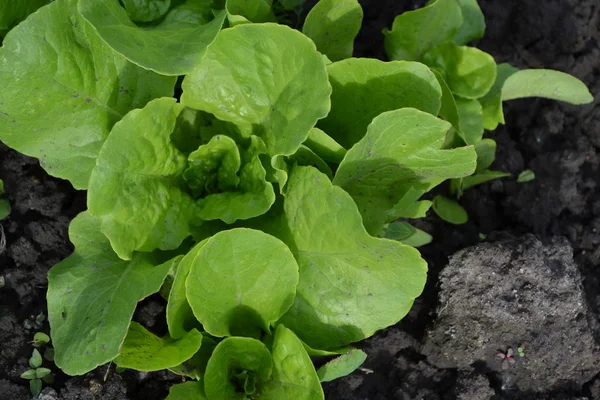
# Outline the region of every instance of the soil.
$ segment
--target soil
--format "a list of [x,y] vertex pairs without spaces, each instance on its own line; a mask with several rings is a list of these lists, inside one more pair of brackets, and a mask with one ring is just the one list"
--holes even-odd
[[[571,73],[583,80],[597,97],[594,104],[576,107],[541,99],[518,100],[505,104],[506,124],[488,135],[499,143],[495,169],[516,175],[524,169],[533,169],[537,179],[522,185],[509,178],[468,190],[462,200],[471,220],[461,227],[451,226],[431,217],[420,222],[420,227],[435,235],[433,243],[421,249],[430,266],[427,287],[406,319],[361,344],[369,356],[362,368],[347,377],[325,385],[326,399],[464,399],[600,399],[600,358],[598,354],[600,306],[600,116],[600,3],[596,0],[479,0],[487,20],[487,37],[476,45],[494,56],[498,62],[508,62],[521,68],[551,68]],[[73,190],[67,182],[48,177],[35,161],[0,145],[0,175],[14,211],[2,224],[7,247],[0,251],[0,279],[6,282],[0,291],[0,399],[30,399],[28,383],[18,376],[27,369],[34,332],[50,330],[44,317],[47,269],[73,251],[66,234],[69,221],[85,207],[85,193]],[[82,377],[66,377],[47,359],[43,363],[56,374],[55,381],[44,389],[42,399],[164,399],[168,387],[180,379],[168,373],[118,373],[106,365]],[[384,58],[381,32],[401,12],[423,5],[424,0],[363,0],[364,26],[355,45],[355,56]],[[134,318],[150,326],[163,317],[164,305],[155,297],[142,302]],[[531,342],[524,358],[502,370],[502,362],[489,349],[508,351],[503,345],[516,347],[524,337]],[[515,318],[502,337],[496,324],[502,313]],[[549,331],[544,331],[544,322],[530,327],[535,318],[555,315]],[[528,300],[525,314],[509,309],[516,306],[518,295]],[[489,291],[478,291],[479,276],[489,277]],[[515,270],[531,271],[528,287]],[[443,338],[453,329],[457,329],[451,341]],[[496,292],[487,303],[476,301]],[[474,316],[485,322],[471,325]],[[555,274],[535,273],[546,268]],[[497,271],[502,279],[491,280]],[[517,261],[523,266],[514,270]]]

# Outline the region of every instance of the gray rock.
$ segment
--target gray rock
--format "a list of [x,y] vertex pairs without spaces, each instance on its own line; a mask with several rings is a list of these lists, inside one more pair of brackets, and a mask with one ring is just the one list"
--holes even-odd
[[[493,244],[485,243],[457,252],[440,275],[441,287],[436,321],[432,329],[428,332],[423,350],[432,364],[444,368],[466,368],[475,363],[484,363],[487,368],[510,376],[521,390],[546,390],[564,383],[579,386],[593,378],[600,370],[600,348],[594,337],[599,333],[598,324],[590,311],[582,288],[580,272],[573,260],[572,250],[565,238],[552,238],[543,243],[531,234],[521,238]],[[507,353],[510,347],[513,353],[512,360],[504,361],[497,356],[499,352]],[[520,346],[524,351],[523,358],[517,353]]]
[[57,392],[53,389],[49,387],[45,387],[42,391],[37,398],[37,400],[59,400],[59,398]]
[[456,400],[487,400],[492,399],[495,394],[495,392],[490,385],[490,383],[486,376],[477,374],[473,371],[468,371],[459,371],[455,390],[456,396]]

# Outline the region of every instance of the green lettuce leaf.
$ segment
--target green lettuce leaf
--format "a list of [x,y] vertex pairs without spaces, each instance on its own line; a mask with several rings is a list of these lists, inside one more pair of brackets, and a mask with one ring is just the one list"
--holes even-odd
[[173,339],[168,337],[162,338],[155,335],[136,322],[132,322],[118,357],[114,361],[117,366],[146,372],[157,371],[177,366],[189,359],[199,350],[202,342],[202,334],[194,329],[189,332],[180,339]]
[[298,266],[292,254],[285,244],[276,238],[257,230],[239,228],[220,232],[208,240],[196,253],[186,283],[187,298],[194,314],[209,334],[219,337],[237,335],[260,337],[261,330],[269,334],[271,325],[281,317],[292,305],[299,279]]
[[85,189],[101,146],[113,125],[132,109],[142,106],[152,99],[161,96],[172,96],[175,78],[162,77],[138,67],[113,52],[97,35],[85,20],[78,15],[76,8],[77,0],[56,0],[51,4],[40,9],[8,34],[0,51],[0,80],[4,83],[0,89],[0,141],[22,153],[40,159],[41,166],[51,175],[67,179],[78,189]]
[[301,145],[295,154],[289,157],[292,160],[298,165],[303,166],[312,166],[329,177],[331,179],[333,179],[333,173],[329,165],[316,154],[309,148],[307,146]]
[[456,0],[462,9],[463,23],[454,38],[454,42],[459,45],[465,45],[470,42],[481,38],[484,36],[486,25],[484,16],[478,4],[477,0]]
[[406,222],[402,221],[397,221],[390,223],[381,236],[392,240],[401,241],[407,239],[416,233],[416,228],[410,224]]
[[423,62],[431,67],[438,68],[444,71],[447,83],[450,88],[455,95],[468,99],[476,99],[482,97],[490,90],[496,79],[496,64],[492,56],[474,47],[464,46],[458,46],[451,42],[447,42],[433,49],[425,55]]
[[199,351],[191,358],[176,367],[169,368],[169,371],[178,375],[189,377],[193,379],[201,379],[204,375],[209,360],[217,344],[217,342],[210,336],[207,333],[203,332],[202,344]]
[[9,201],[6,199],[0,199],[0,220],[5,219],[11,212],[11,207]]
[[178,264],[174,280],[169,294],[166,311],[166,317],[169,333],[172,338],[177,339],[181,338],[199,324],[195,317],[187,299],[185,284],[195,258],[202,247],[206,243],[206,239],[193,247],[181,260]]
[[280,324],[276,330],[272,348],[273,370],[270,380],[263,386],[261,399],[270,400],[292,399],[297,400],[324,400],[324,394],[312,362],[303,344],[291,330]]
[[158,19],[165,15],[171,6],[171,0],[121,0],[131,20],[138,22],[150,22]]
[[443,72],[433,67],[432,71],[435,75],[441,88],[442,93],[440,109],[438,116],[443,119],[451,123],[453,127],[466,144],[466,141],[463,134],[460,129],[460,119],[459,112],[455,98],[446,81]]
[[[264,142],[256,136],[251,136],[250,144],[247,149],[242,149],[240,155],[234,141],[221,134],[213,137],[209,143],[190,155],[190,166],[186,172],[188,183],[192,182],[190,176],[201,178],[200,183],[213,192],[197,200],[197,216],[207,221],[219,219],[230,225],[240,219],[244,220],[259,216],[267,212],[275,201],[275,194],[272,184],[266,181],[267,173],[261,161],[259,156],[267,151]],[[218,151],[216,146],[221,146],[225,143],[230,143],[222,147]],[[235,174],[240,164],[239,177]],[[222,139],[223,143],[218,142]]]
[[339,164],[343,159],[347,151],[332,138],[320,129],[315,127],[310,131],[307,140],[303,143],[323,160],[330,163]]
[[286,242],[294,254],[300,269],[300,279],[294,304],[279,322],[292,329],[308,346],[321,349],[336,348],[371,336],[375,331],[396,323],[408,312],[414,300],[422,292],[426,275],[426,265],[416,250],[393,241],[371,237],[363,227],[360,214],[351,197],[339,187],[333,186],[327,177],[311,167],[294,167],[286,187],[283,217],[269,219],[267,229],[272,229],[277,236]]
[[69,229],[69,236],[75,247],[75,253],[49,270],[47,299],[52,341],[55,351],[54,363],[68,375],[81,375],[115,358],[124,340],[137,303],[144,298],[158,291],[172,266],[172,261],[161,264],[154,254],[135,253],[130,261],[124,261],[113,253],[110,243],[100,231],[100,221],[86,212],[77,216],[72,222]]
[[418,200],[426,191],[426,189],[418,189],[412,186],[402,195],[400,199],[386,214],[389,220],[393,220],[399,218],[424,218],[431,205],[431,201],[427,200]]
[[501,172],[497,171],[486,170],[479,173],[463,178],[461,182],[461,192],[475,186],[494,180],[502,178],[511,176],[510,173]]
[[360,30],[363,16],[362,8],[357,0],[320,0],[310,11],[306,17],[302,31],[306,35],[314,41],[319,51],[324,54],[332,61],[338,61],[343,59],[352,57],[354,40]]
[[226,11],[219,11],[213,19],[209,1],[186,0],[182,5],[173,9],[156,25],[139,27],[133,22],[125,9],[120,5],[119,0],[79,0],[79,12],[94,28],[102,39],[115,51],[141,67],[151,70],[164,75],[183,75],[189,73],[201,59],[206,49],[214,40],[222,26],[226,15]]
[[272,374],[273,362],[271,355],[265,345],[259,341],[251,338],[237,337],[230,337],[220,342],[215,349],[208,363],[204,380],[206,397],[210,399],[244,400],[258,392],[261,383],[267,381]]
[[216,135],[206,144],[201,146],[195,151],[190,154],[188,158],[189,164],[183,175],[188,185],[195,197],[200,197],[206,193],[219,192],[232,190],[238,186],[240,179],[237,174],[241,166],[241,157],[235,141],[227,136],[221,135]]
[[171,250],[177,248],[191,232],[190,223],[194,215],[194,200],[183,190],[180,181],[187,164],[185,156],[171,143],[170,136],[175,127],[177,117],[183,108],[174,98],[164,98],[151,101],[144,109],[131,111],[113,129],[100,152],[90,180],[88,195],[88,205],[90,212],[102,221],[102,231],[109,239],[116,253],[123,259],[130,259],[133,251]]
[[528,169],[523,171],[518,175],[516,182],[517,180],[517,183],[526,183],[534,180],[535,178],[535,174],[532,170]]
[[333,89],[331,98],[332,106],[331,111],[325,119],[319,122],[319,127],[326,132],[342,146],[349,148],[361,139],[365,134],[368,126],[375,117],[383,112],[406,107],[413,107],[435,115],[439,113],[442,92],[440,86],[432,72],[424,65],[419,63],[401,61],[385,62],[374,59],[359,59],[346,59],[332,64],[327,67]]
[[458,225],[466,223],[468,220],[468,215],[465,209],[457,202],[444,196],[438,195],[434,199],[432,208],[439,217],[443,220],[452,224]]
[[367,357],[366,353],[358,349],[354,349],[346,353],[323,365],[317,372],[319,378],[321,382],[328,382],[349,375],[362,365]]
[[497,75],[494,83],[488,92],[482,97],[479,100],[482,106],[483,117],[484,121],[484,128],[487,130],[495,130],[500,123],[504,124],[505,122],[502,103],[502,88],[507,78],[519,70],[507,63],[497,64]]
[[204,390],[204,386],[203,382],[199,381],[189,381],[184,383],[171,386],[169,390],[169,394],[166,400],[207,400]]
[[271,2],[266,0],[227,0],[226,6],[228,13],[228,20],[231,26],[247,23],[275,22],[275,17],[271,10]]
[[442,148],[450,124],[431,115],[415,109],[406,108],[384,113],[374,119],[368,129],[366,136],[349,151],[339,167],[333,182],[351,195],[360,210],[366,229],[373,235],[378,235],[385,224],[398,217],[388,213],[410,189],[424,193],[447,179],[467,176],[474,172],[476,165],[476,155],[473,146],[447,150]]
[[488,169],[493,163],[495,159],[496,150],[497,146],[495,141],[488,138],[484,138],[475,144],[475,149],[477,156],[477,163],[476,172],[479,173],[484,171]]
[[418,247],[431,243],[433,239],[431,235],[424,231],[414,227],[406,222],[401,221],[397,221],[390,224],[384,233],[383,237],[393,240],[399,241],[409,246]]
[[[10,204],[8,200],[6,199],[0,198],[0,220],[4,219],[5,218],[10,214],[11,210]],[[0,196],[4,194],[4,184],[2,180],[0,178]]]
[[214,114],[218,119],[236,124],[245,138],[255,134],[263,140],[270,155],[282,154],[289,155],[295,152],[319,119],[327,115],[330,108],[329,98],[331,91],[323,58],[316,50],[311,40],[299,32],[285,26],[267,23],[263,24],[246,24],[223,30],[207,51],[201,62],[183,81],[183,94],[181,100],[186,106]]
[[34,12],[39,8],[50,3],[50,0],[0,0],[0,31],[7,31],[11,29],[16,25],[23,20],[30,14]]
[[472,99],[466,99],[459,97],[455,97],[455,102],[459,115],[459,123],[461,135],[467,145],[474,145],[480,141],[484,132],[484,124],[482,107],[479,101]]
[[594,100],[589,90],[583,82],[571,75],[559,71],[542,69],[530,69],[528,70],[520,70],[509,76],[502,87],[502,100],[509,100],[528,97],[541,97],[566,102],[577,105],[590,103]]
[[420,61],[429,50],[448,40],[453,38],[463,23],[461,8],[456,0],[432,0],[427,6],[413,11],[409,11],[397,16],[394,21],[391,30],[384,29],[383,33],[385,37],[385,47],[388,57],[392,60]]

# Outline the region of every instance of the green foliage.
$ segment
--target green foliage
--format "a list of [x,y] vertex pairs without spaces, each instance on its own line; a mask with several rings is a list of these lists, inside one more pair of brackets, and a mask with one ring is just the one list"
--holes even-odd
[[33,339],[33,344],[37,346],[48,344],[50,341],[50,337],[46,334],[42,332],[36,332]]
[[[49,271],[47,299],[54,355],[48,354],[66,374],[80,375],[111,361],[123,368],[152,371],[164,369],[193,380],[170,388],[169,400],[280,399],[323,400],[320,382],[346,375],[363,364],[365,354],[348,346],[402,320],[425,285],[427,265],[415,248],[433,240],[411,220],[424,217],[431,207],[442,218],[457,225],[468,221],[467,213],[456,201],[440,195],[429,201],[422,197],[448,179],[451,194],[459,199],[465,189],[508,175],[492,170],[497,144],[484,133],[503,123],[502,100],[535,95],[579,104],[592,101],[586,87],[575,78],[552,70],[518,70],[467,44],[483,35],[486,24],[475,0],[431,0],[426,7],[399,15],[384,36],[390,61],[352,58],[353,44],[362,20],[362,10],[357,0],[321,0],[308,14],[302,32],[273,22],[286,9],[301,15],[302,0],[57,0],[45,5],[8,33],[0,52],[0,105],[0,141],[37,159],[50,174],[69,180],[77,189],[87,189],[87,210],[73,220],[68,233],[76,251]],[[168,333],[159,335],[131,319],[139,301],[157,292],[165,299]],[[36,350],[23,377],[30,380],[32,392],[37,394],[52,375]],[[2,13],[0,29],[6,29],[44,3],[15,4],[14,13]],[[317,372],[310,357],[337,356]],[[38,332],[33,345],[48,343],[49,338]],[[173,98],[176,76],[179,99]]]
[[331,91],[323,58],[317,52],[312,41],[298,32],[284,26],[272,24],[246,24],[222,31],[196,68],[184,79],[182,103],[189,107],[214,114],[218,119],[235,124],[244,139],[254,135],[264,141],[269,154],[293,154],[305,140],[317,120],[326,116],[330,107],[329,95]]
[[[223,9],[213,17],[210,0],[187,0],[169,11],[158,23],[147,26],[137,26],[128,13],[120,4],[118,0],[79,0],[78,10],[105,42],[115,51],[135,64],[164,75],[180,75],[189,73],[200,60],[206,49],[215,39],[222,26],[227,13]],[[139,18],[140,14],[147,18],[157,19],[157,15],[164,11],[164,4],[161,4],[157,12],[134,13],[134,18]],[[146,0],[145,3],[165,3],[158,0]]]
[[120,351],[119,355],[114,361],[119,367],[133,369],[140,371],[156,371],[165,369],[175,367],[190,359],[200,348],[202,340],[202,334],[198,331],[194,329],[187,333],[180,339],[172,339],[169,337],[161,338],[156,336],[147,330],[141,325],[135,322],[132,322]]
[[[276,238],[257,230],[239,228],[221,232],[208,239],[195,254],[186,282],[186,296],[195,316],[209,334],[217,337],[230,336],[243,336],[260,337],[262,331],[270,334],[270,328],[292,305],[299,279],[298,265],[291,252],[283,242]],[[219,293],[215,293],[214,288],[204,285],[206,281],[219,288]]]
[[49,3],[52,0],[0,0],[0,36],[4,36],[7,32],[23,20],[30,14],[34,12],[39,8]]
[[205,395],[203,382],[199,381],[190,381],[183,383],[174,385],[170,388],[168,398],[167,396],[166,400],[188,400],[192,399],[197,400],[206,400],[206,395]]
[[127,12],[132,20],[138,22],[150,22],[159,19],[167,13],[171,4],[171,0],[121,0]]
[[517,183],[526,183],[534,180],[535,178],[535,173],[531,170],[528,169],[523,171],[518,175],[517,179]]
[[[450,124],[431,115],[411,108],[404,108],[399,110],[383,113],[373,120],[364,138],[349,151],[340,165],[333,182],[348,192],[357,204],[363,218],[364,225],[371,234],[378,235],[385,224],[399,217],[396,206],[411,189],[418,190],[422,195],[446,179],[462,177],[472,174],[475,169],[476,155],[474,149],[470,147],[448,150],[442,148]],[[380,190],[374,191],[369,189],[378,186]]]
[[319,51],[324,54],[332,61],[337,61],[351,57],[353,52],[353,42],[360,29],[363,16],[363,12],[361,7],[357,0],[320,0],[311,10],[307,16],[303,28],[303,33],[314,41]]
[[453,39],[456,44],[461,45],[465,45],[474,40],[482,38],[484,36],[486,25],[484,16],[476,0],[457,0],[458,4],[460,5],[463,18],[463,22]]
[[406,107],[412,107],[436,116],[440,108],[441,90],[436,78],[427,67],[419,63],[399,61],[388,62],[372,59],[352,58],[328,65],[327,69],[333,90],[331,97],[331,111],[326,118],[319,122],[319,127],[346,148],[350,148],[364,136],[371,121],[381,113]]
[[[370,336],[376,331],[391,325],[402,318],[409,310],[413,301],[422,291],[426,273],[426,264],[415,249],[391,241],[370,236],[364,228],[358,208],[348,193],[337,186],[332,185],[328,178],[311,167],[295,167],[291,173],[285,195],[283,215],[277,220],[269,223],[271,232],[282,239],[294,253],[300,269],[300,279],[294,304],[281,321],[311,347],[327,349],[343,346]],[[392,302],[396,306],[392,308],[384,306]]]
[[388,225],[383,234],[383,237],[393,240],[399,241],[407,245],[414,247],[420,247],[430,243],[433,239],[431,235],[424,231],[419,229],[404,221],[396,221]]
[[531,70],[524,70],[516,72],[507,78],[502,88],[502,100],[508,100],[529,97],[540,97],[567,102],[573,104],[586,104],[593,101],[593,97],[584,83],[572,76],[558,71],[540,69],[538,70],[533,69]]
[[[8,200],[9,199],[0,198],[0,220],[4,219],[10,214],[11,210],[10,204]],[[0,180],[0,195],[1,197],[4,193],[4,184],[2,180]]]
[[47,381],[52,377],[51,370],[47,368],[41,367],[43,360],[41,355],[37,349],[34,349],[32,355],[29,360],[29,365],[31,368],[20,375],[21,379],[25,379],[30,381],[30,391],[33,396],[37,396],[41,392],[43,384],[42,381]]
[[452,40],[463,23],[462,12],[456,0],[431,0],[426,7],[412,11],[406,12],[396,17],[391,30],[384,30],[386,51],[391,60],[401,60],[420,61],[426,53],[435,47],[447,41]]
[[[428,65],[434,73],[441,88],[441,104],[438,116],[452,124],[453,130],[447,135],[444,148],[461,147],[465,145],[475,145],[478,155],[478,165],[474,175],[451,180],[450,193],[459,198],[467,188],[511,175],[506,173],[488,170],[495,157],[495,142],[492,149],[489,142],[481,144],[484,140],[484,130],[494,130],[504,119],[501,101],[536,96],[568,102],[574,104],[585,104],[591,102],[593,98],[585,84],[573,76],[556,71],[542,69],[521,71],[507,64],[496,64],[492,56],[466,44],[483,36],[485,31],[485,21],[477,0],[431,0],[425,7],[396,16],[391,30],[384,30],[386,51],[390,59],[419,61]],[[448,209],[446,201],[440,199],[433,209],[443,218],[453,222],[466,221],[466,211],[456,204]]]
[[[100,38],[93,29],[76,11],[77,0],[57,0],[33,14],[24,22],[11,31],[0,49],[0,80],[14,84],[3,86],[0,105],[0,140],[9,146],[27,155],[38,158],[43,168],[52,175],[69,180],[77,189],[85,189],[99,151],[112,126],[131,110],[144,105],[153,98],[172,95],[175,79],[157,75],[138,67],[112,51]],[[27,107],[23,106],[22,93],[27,93]]]
[[[141,110],[134,110],[116,124],[101,150],[89,182],[88,203],[89,211],[101,221],[101,230],[110,241],[113,249],[123,259],[131,259],[134,250],[149,251],[155,249],[169,250],[177,248],[191,232],[190,221],[193,216],[193,198],[177,185],[187,165],[185,155],[177,150],[170,140],[170,136],[175,127],[177,117],[183,108],[173,99],[163,98],[152,101]],[[144,142],[143,146],[135,145],[141,138]],[[152,206],[148,208],[148,199],[153,199]],[[134,225],[135,230],[130,229]]]
[[69,236],[75,247],[75,252],[66,259],[52,268],[48,276],[48,293],[47,298],[52,341],[55,349],[55,364],[65,372],[74,375],[79,375],[112,360],[118,355],[137,302],[159,290],[171,266],[169,261],[161,265],[160,256],[150,253],[137,253],[128,261],[120,259],[113,251],[109,241],[101,232],[99,219],[86,212],[76,217],[69,228]]
[[361,366],[367,357],[366,353],[357,349],[353,349],[320,367],[317,373],[321,382],[328,382],[350,374],[351,373]]
[[456,202],[444,196],[439,195],[434,198],[433,203],[433,209],[438,216],[442,219],[452,224],[458,225],[466,223],[468,220],[468,216],[466,212],[462,206]]

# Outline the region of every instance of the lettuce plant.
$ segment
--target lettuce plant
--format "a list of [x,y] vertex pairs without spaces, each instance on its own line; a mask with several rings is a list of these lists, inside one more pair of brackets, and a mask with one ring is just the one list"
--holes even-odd
[[[491,55],[466,44],[484,36],[485,20],[476,0],[432,0],[423,8],[405,13],[396,17],[391,30],[384,30],[386,51],[391,60],[406,60],[423,62],[434,72],[443,90],[442,103],[439,116],[452,123],[452,129],[447,138],[446,147],[474,146],[477,153],[477,165],[475,173],[468,177],[453,179],[450,185],[450,193],[459,199],[465,189],[493,180],[505,177],[509,174],[489,169],[495,160],[496,144],[493,139],[483,137],[485,130],[493,131],[500,124],[505,122],[502,107],[502,101],[530,97],[543,97],[575,104],[584,104],[592,102],[593,98],[584,84],[573,76],[557,71],[541,69],[520,70],[506,63],[497,64]],[[466,213],[459,204],[449,199],[439,199],[434,209],[440,217],[449,222],[457,224],[466,222]]]
[[[465,180],[492,164],[491,142],[481,139],[485,127],[501,122],[501,100],[533,94],[578,101],[582,83],[562,75],[553,89],[534,86],[523,94],[517,72],[504,82],[491,56],[461,44],[482,33],[475,2],[435,0],[426,8],[399,16],[385,40],[392,61],[352,58],[353,40],[361,25],[362,11],[356,0],[321,0],[308,15],[301,32],[276,23],[271,0],[155,0],[133,1],[57,0],[35,12],[8,34],[0,51],[0,76],[10,84],[0,89],[0,139],[16,150],[38,158],[47,172],[87,191],[87,210],[73,220],[68,233],[76,251],[50,270],[47,300],[56,365],[69,375],[80,375],[111,361],[120,367],[146,371],[169,370],[191,380],[171,388],[169,399],[323,399],[320,383],[347,374],[362,364],[365,354],[348,346],[402,320],[424,288],[427,266],[417,250],[401,242],[422,243],[429,239],[423,231],[418,241],[405,235],[416,230],[398,218],[422,218],[433,203],[421,197],[446,180]],[[161,337],[131,319],[138,301],[158,292],[165,298],[167,331]],[[315,371],[313,356],[339,357]]]

